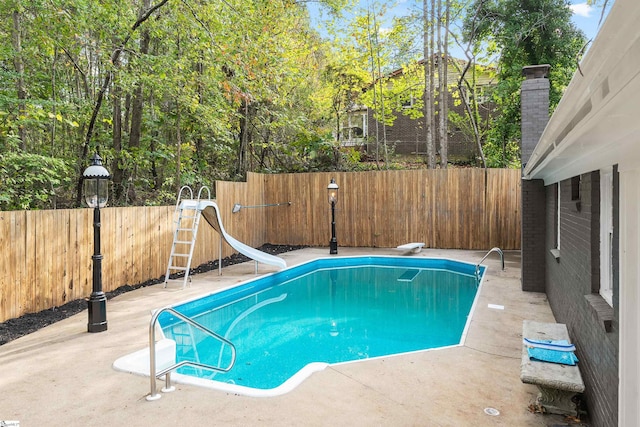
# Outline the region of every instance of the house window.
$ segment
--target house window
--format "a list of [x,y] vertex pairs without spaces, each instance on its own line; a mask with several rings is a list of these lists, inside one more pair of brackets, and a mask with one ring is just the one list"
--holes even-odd
[[573,201],[580,200],[580,190],[581,176],[576,176],[572,178],[571,179],[571,200]]
[[556,193],[557,193],[555,209],[555,220],[556,248],[559,252],[560,248],[560,212],[561,192],[560,190],[561,186],[559,181],[556,185]]
[[558,182],[554,188],[555,192],[554,196],[555,198],[555,202],[553,208],[554,229],[553,227],[555,242],[555,247],[551,248],[550,252],[556,260],[556,262],[560,262],[560,183]]
[[581,176],[579,175],[571,178],[571,201],[573,206],[577,212],[581,211],[580,191],[581,183]]
[[614,264],[613,244],[614,240],[613,215],[613,199],[614,195],[613,186],[613,168],[609,167],[600,170],[600,288],[599,292],[602,297],[609,305],[613,306],[613,284],[614,280],[613,276]]
[[408,100],[402,102],[402,108],[405,109],[410,108],[414,106],[414,99],[413,95],[410,95]]
[[340,137],[342,144],[347,146],[351,145],[362,144],[364,139],[367,135],[367,112],[350,113],[343,123]]

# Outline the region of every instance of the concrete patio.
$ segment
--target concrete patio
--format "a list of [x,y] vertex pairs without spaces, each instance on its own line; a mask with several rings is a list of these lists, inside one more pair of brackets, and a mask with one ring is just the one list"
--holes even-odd
[[[254,278],[254,264],[249,262],[224,268],[221,277],[216,271],[194,276],[192,286],[184,290],[176,283],[165,290],[161,284],[126,293],[108,301],[108,331],[95,334],[86,333],[87,315],[86,311],[0,347],[0,394],[0,420],[18,420],[21,426],[163,426],[167,425],[290,426],[377,426],[541,426],[564,425],[562,417],[530,413],[527,406],[535,400],[537,389],[520,381],[522,321],[526,319],[551,323],[554,319],[544,294],[528,293],[520,291],[520,252],[505,252],[505,271],[500,270],[499,256],[492,254],[484,263],[488,268],[464,346],[333,366],[314,374],[293,391],[280,397],[252,398],[177,383],[175,392],[166,394],[158,401],[149,402],[144,399],[149,392],[149,378],[116,371],[111,366],[118,358],[148,346],[148,326],[151,310]],[[426,249],[414,256],[451,258],[475,263],[483,257],[485,251],[437,250]],[[281,255],[289,265],[328,255],[328,248],[308,248]],[[393,249],[339,248],[340,255],[380,254],[398,255]],[[484,408],[496,408],[500,415],[487,415]],[[271,267],[260,265],[260,274],[274,271]],[[488,304],[505,307],[501,309],[491,308]]]

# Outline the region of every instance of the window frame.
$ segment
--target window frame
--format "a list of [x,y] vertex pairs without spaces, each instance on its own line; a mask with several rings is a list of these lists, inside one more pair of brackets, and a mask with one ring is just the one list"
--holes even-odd
[[614,200],[614,170],[612,166],[606,168],[600,169],[600,222],[599,231],[600,269],[599,294],[609,305],[613,307],[614,266],[614,214],[613,210]]

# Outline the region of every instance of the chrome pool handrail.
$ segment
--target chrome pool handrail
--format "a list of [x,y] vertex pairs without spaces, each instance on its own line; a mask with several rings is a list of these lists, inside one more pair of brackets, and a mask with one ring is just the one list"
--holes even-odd
[[479,278],[480,266],[480,265],[492,252],[496,252],[500,255],[501,263],[501,268],[504,272],[505,265],[504,267],[504,255],[502,250],[498,247],[494,247],[488,251],[484,256],[476,265],[475,272],[476,278]]
[[[170,376],[171,371],[186,365],[213,370],[219,372],[227,372],[231,370],[235,364],[236,360],[236,349],[233,343],[222,336],[212,331],[203,325],[169,307],[165,307],[154,312],[151,319],[149,329],[149,354],[150,368],[149,372],[150,378],[150,393],[145,399],[149,401],[158,399],[162,396],[156,392],[156,378],[165,375],[165,387],[162,391],[168,391],[172,390]],[[225,344],[231,348],[231,361],[227,367],[223,368],[216,366],[189,361],[182,361],[156,372],[155,337],[155,331],[157,322],[160,314],[168,312],[187,323],[199,329]]]

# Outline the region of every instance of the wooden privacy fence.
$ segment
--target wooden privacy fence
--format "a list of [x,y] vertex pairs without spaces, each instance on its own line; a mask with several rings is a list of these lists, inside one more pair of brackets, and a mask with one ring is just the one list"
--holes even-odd
[[331,178],[335,178],[340,188],[336,212],[337,238],[339,245],[355,247],[393,247],[407,242],[420,241],[432,248],[487,249],[496,246],[506,249],[520,249],[520,170],[509,169],[458,169],[447,170],[379,171],[375,172],[284,174],[266,176],[265,194],[270,202],[289,200],[293,203],[289,208],[266,210],[266,241],[276,244],[284,244],[320,246],[328,245],[330,233],[330,209],[326,188]]
[[[249,173],[246,183],[217,182],[215,192],[225,228],[233,236],[252,247],[258,247],[265,243],[318,246],[327,246],[330,238],[330,206],[327,200],[327,186],[331,178],[335,178],[340,187],[336,214],[338,246],[391,247],[412,241],[423,241],[427,247],[442,248],[487,249],[496,246],[506,249],[520,249],[520,170],[455,169],[449,170],[391,171],[350,173],[321,173],[266,175]],[[0,212],[0,321],[58,306],[76,299],[88,297],[92,290],[93,214],[91,209],[23,211]],[[173,237],[174,206],[148,207],[105,208],[101,210],[101,252],[103,256],[103,290],[107,292],[126,284],[135,284],[164,276]],[[218,259],[219,236],[205,221],[201,221],[191,267]],[[240,210],[232,214],[233,205],[252,206],[291,201],[291,205]],[[226,258],[234,252],[224,243],[222,256]]]

